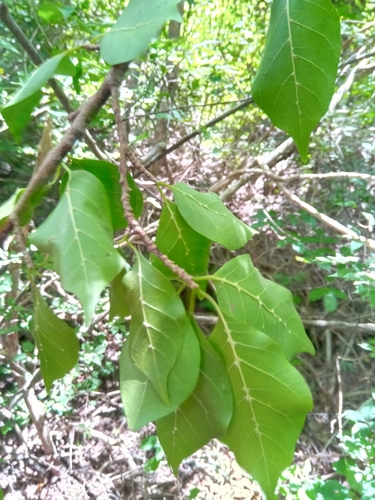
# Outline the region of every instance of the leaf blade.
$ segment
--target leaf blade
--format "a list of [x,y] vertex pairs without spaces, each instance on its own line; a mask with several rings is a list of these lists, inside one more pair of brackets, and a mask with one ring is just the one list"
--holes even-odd
[[129,353],[129,342],[125,342],[120,358],[120,387],[122,400],[130,429],[137,430],[150,422],[160,418],[175,410],[189,395],[193,390],[198,380],[200,359],[199,343],[191,326],[186,332],[182,348],[174,366],[169,374],[168,381],[169,405],[165,404],[148,378],[134,364]]
[[160,419],[156,423],[159,440],[167,456],[169,464],[177,476],[179,464],[186,458],[206,444],[212,439],[225,434],[231,419],[233,411],[233,395],[228,376],[223,361],[196,325],[195,329],[200,344],[201,354],[201,362],[199,378],[195,389],[183,404],[173,412]]
[[196,191],[184,183],[177,183],[170,187],[173,193],[179,211],[187,223],[197,232],[208,239],[221,244],[231,250],[235,250],[245,245],[247,242],[256,232],[249,227],[232,214],[225,206],[219,197],[216,193],[201,193]]
[[271,337],[283,350],[285,356],[289,359],[298,352],[307,352],[314,354],[314,348],[306,334],[301,320],[294,306],[291,293],[286,289],[275,283],[265,279],[253,265],[249,256],[245,254],[237,257],[228,262],[217,271],[212,277],[216,286],[218,302],[222,311],[231,317],[235,317],[240,321],[249,325]]
[[73,329],[55,315],[47,305],[39,291],[35,287],[33,294],[35,307],[33,317],[30,323],[30,328],[38,348],[42,374],[47,391],[51,389],[53,381],[58,379],[69,373],[78,361],[79,347],[79,341]]
[[137,255],[136,265],[123,279],[128,292],[128,301],[132,317],[129,329],[129,342],[130,356],[137,367],[150,380],[163,401],[169,405],[168,384],[168,376],[175,364],[182,347],[186,333],[191,328],[182,302],[175,289],[168,279],[159,271],[152,266],[142,255]]
[[[124,211],[121,199],[122,192],[118,167],[112,163],[104,161],[88,159],[72,159],[72,169],[81,169],[89,172],[96,176],[102,183],[107,193],[109,202],[113,228],[115,232],[119,230],[127,227],[128,223],[124,215]],[[142,193],[137,185],[129,173],[127,173],[127,178],[129,186],[129,192],[130,204],[133,210],[134,216],[138,219],[142,213],[143,209],[143,198]]]
[[153,0],[151,3],[146,0],[130,0],[127,6],[116,23],[109,32],[104,35],[101,43],[100,50],[102,58],[109,64],[114,65],[128,62],[137,58],[145,51],[152,38],[158,34],[164,24],[168,20],[174,20],[182,23],[182,19],[177,8],[178,0]]
[[41,250],[51,255],[54,269],[60,276],[63,288],[76,294],[82,304],[87,322],[92,318],[98,300],[102,291],[120,272],[124,265],[122,257],[113,247],[112,238],[113,232],[108,202],[103,186],[95,176],[85,171],[74,171],[69,174],[69,179],[64,192],[57,206],[49,216],[36,231],[30,237],[31,242]]
[[227,434],[220,438],[235,454],[237,462],[257,480],[268,498],[272,498],[280,474],[292,461],[296,442],[303,426],[307,412],[312,409],[312,398],[305,381],[295,368],[288,363],[279,346],[266,335],[232,318],[222,316],[210,337],[209,341],[225,361],[234,394],[234,412]]
[[42,96],[41,88],[46,84],[46,82],[56,74],[61,74],[69,76],[74,76],[76,70],[75,67],[67,55],[73,50],[69,50],[61,53],[45,61],[30,77],[26,83],[16,94],[8,104],[2,108],[1,112],[10,130],[15,137],[19,138],[21,133],[29,121],[32,111]]
[[[159,225],[156,235],[155,243],[161,252],[169,257],[174,262],[185,270],[189,274],[193,276],[197,276],[206,274],[208,265],[211,242],[203,236],[190,227],[179,212],[176,205],[167,200],[164,203],[160,218]],[[160,259],[153,257],[152,261],[154,266],[163,272],[168,277],[173,277],[174,275],[172,271],[164,265]]]
[[260,66],[254,80],[252,92],[254,100],[262,110],[266,112],[273,124],[285,131],[293,138],[296,143],[303,162],[307,162],[309,136],[328,109],[334,89],[340,54],[340,21],[336,11],[330,0],[274,0],[271,11],[271,17],[265,47]]

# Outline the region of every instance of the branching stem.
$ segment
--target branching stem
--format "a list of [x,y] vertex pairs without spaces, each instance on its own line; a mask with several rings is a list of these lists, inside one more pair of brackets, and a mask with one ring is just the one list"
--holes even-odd
[[146,247],[147,251],[156,255],[161,259],[163,263],[167,266],[182,280],[187,283],[189,287],[193,289],[199,287],[189,274],[160,251],[135,218],[131,207],[129,193],[129,186],[127,181],[128,161],[138,170],[149,177],[156,183],[157,181],[155,177],[147,171],[127,144],[124,125],[121,115],[121,111],[119,101],[119,84],[114,80],[111,86],[112,102],[120,146],[120,161],[119,165],[120,181],[122,189],[122,193],[121,198],[125,217],[133,231],[139,237]]

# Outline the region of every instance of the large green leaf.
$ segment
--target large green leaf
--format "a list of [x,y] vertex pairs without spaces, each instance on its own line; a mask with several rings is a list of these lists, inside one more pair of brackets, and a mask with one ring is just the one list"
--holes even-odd
[[298,352],[305,351],[314,354],[314,349],[306,334],[301,320],[294,306],[291,292],[279,285],[262,277],[258,270],[254,267],[249,256],[245,254],[232,259],[219,269],[212,277],[216,288],[219,305],[222,311],[266,334],[279,344],[284,352],[285,356],[289,359]]
[[125,342],[120,358],[120,387],[123,404],[128,420],[128,427],[133,430],[137,430],[150,422],[160,418],[172,412],[185,401],[194,389],[198,379],[200,359],[199,343],[192,326],[186,332],[181,350],[176,362],[171,371],[168,378],[168,384],[169,404],[165,404],[159,396],[152,383],[134,364],[129,354],[129,342]]
[[330,0],[273,0],[271,15],[265,49],[260,66],[253,83],[252,94],[255,101],[267,114],[275,125],[290,134],[296,143],[303,161],[307,162],[309,136],[327,110],[333,95],[340,53],[340,24],[339,17]]
[[38,349],[41,366],[41,370],[47,391],[51,388],[53,381],[63,377],[75,366],[78,360],[79,346],[79,342],[73,329],[67,325],[64,321],[55,316],[44,300],[39,291],[35,288],[33,292],[34,304],[34,313],[30,325],[30,329],[33,335]]
[[[155,242],[160,251],[185,270],[189,275],[196,276],[207,274],[207,268],[209,259],[211,242],[189,226],[179,212],[175,204],[166,200],[163,207],[156,236]],[[168,267],[164,265],[160,259],[154,257],[153,262],[154,266],[161,270],[167,277],[173,277],[173,273]]]
[[91,173],[84,171],[74,171],[69,174],[69,178],[63,194],[57,206],[45,221],[30,238],[32,243],[40,249],[52,256],[54,270],[60,275],[62,286],[77,295],[81,302],[85,312],[86,322],[90,321],[94,313],[96,305],[102,291],[120,272],[124,264],[122,257],[114,248],[112,243],[113,231],[107,195],[100,181]]
[[[122,190],[120,182],[120,177],[118,167],[114,164],[109,162],[87,159],[72,159],[72,169],[83,169],[95,175],[102,183],[107,193],[109,202],[114,232],[127,227],[128,223],[124,216],[124,211],[121,199]],[[130,203],[136,218],[139,218],[143,209],[143,200],[142,193],[128,172],[127,177],[130,190]]]
[[246,469],[261,486],[268,500],[272,498],[280,474],[292,461],[296,442],[302,429],[306,415],[312,409],[312,397],[303,378],[296,369],[289,364],[279,346],[268,336],[232,318],[222,318],[215,328],[209,340],[225,361],[234,394],[234,407],[233,416],[226,435],[220,438],[233,452],[239,465]]
[[182,182],[171,186],[179,212],[186,221],[194,230],[208,239],[221,244],[231,250],[235,250],[245,245],[246,243],[256,232],[242,222],[229,211],[216,193],[199,193]]
[[26,83],[12,99],[11,102],[4,107],[1,112],[11,132],[18,138],[30,119],[32,111],[39,101],[42,95],[41,89],[49,79],[58,74],[69,76],[74,76],[76,71],[75,67],[67,55],[73,51],[69,50],[59,54],[47,60],[34,72]]
[[114,65],[131,61],[139,57],[146,49],[151,39],[157,35],[167,20],[174,20],[178,22],[182,22],[182,18],[178,11],[177,5],[181,0],[130,0],[127,6],[116,23],[109,32],[105,34],[101,42],[101,55],[108,64]]
[[185,336],[191,327],[182,302],[174,287],[166,277],[149,263],[142,255],[138,255],[135,266],[124,278],[124,284],[128,291],[128,300],[132,317],[129,329],[129,349],[130,355],[135,364],[152,383],[165,404],[169,405],[168,382],[168,377],[180,353]]
[[215,437],[219,437],[225,434],[232,417],[233,409],[233,395],[227,372],[223,361],[204,336],[196,325],[196,330],[200,344],[201,352],[201,364],[198,382],[193,392],[189,397],[178,409],[157,421],[157,431],[160,442],[167,456],[168,460],[176,475],[181,461],[202,447]]

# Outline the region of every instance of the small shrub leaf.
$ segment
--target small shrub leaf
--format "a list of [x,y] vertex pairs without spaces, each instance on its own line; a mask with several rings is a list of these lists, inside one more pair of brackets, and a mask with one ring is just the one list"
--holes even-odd
[[116,276],[110,285],[109,296],[110,304],[109,319],[112,320],[116,316],[123,318],[130,315],[130,311],[126,294],[126,288],[123,282],[123,279],[125,274],[125,270],[122,270],[122,272]]
[[72,52],[72,50],[61,53],[45,61],[30,77],[26,84],[21,88],[7,105],[3,108],[1,112],[10,130],[15,137],[18,138],[29,121],[32,111],[39,101],[42,95],[41,89],[46,83],[46,82],[56,74],[60,74],[68,76],[74,76],[76,71],[74,64],[70,60],[67,54]]
[[112,242],[113,232],[108,200],[102,183],[91,173],[77,170],[70,173],[64,192],[57,206],[42,225],[30,237],[31,242],[41,250],[52,256],[54,270],[59,274],[63,288],[76,294],[82,304],[85,314],[86,324],[90,321],[94,313],[96,305],[103,290],[120,272],[124,265],[122,257],[114,247]]
[[[114,231],[126,228],[128,223],[124,216],[124,211],[121,200],[121,190],[120,177],[117,165],[109,162],[87,159],[73,159],[72,164],[72,169],[81,169],[89,172],[97,177],[102,183],[106,191],[108,197],[113,227]],[[143,198],[142,193],[128,172],[127,177],[130,190],[130,203],[136,218],[141,215],[143,208]]]
[[135,365],[129,353],[129,341],[124,344],[120,358],[120,387],[123,404],[128,420],[128,425],[131,430],[137,430],[150,422],[158,419],[172,412],[184,402],[194,389],[197,382],[199,373],[200,355],[199,344],[193,328],[190,326],[185,333],[183,344],[177,360],[168,377],[168,384],[169,404],[163,402],[152,383]]
[[[162,210],[155,242],[161,252],[166,255],[179,266],[186,270],[190,275],[197,276],[206,274],[209,258],[211,242],[189,226],[178,210],[175,204],[166,200]],[[173,277],[173,273],[168,267],[164,265],[160,259],[153,257],[152,261],[154,266],[163,272],[167,277]]]
[[273,124],[285,131],[295,140],[303,162],[307,161],[309,139],[312,132],[328,109],[333,94],[341,49],[340,32],[340,20],[331,0],[274,0],[272,4],[271,16],[264,53],[257,73],[253,83],[252,93],[254,100],[269,117]]
[[166,277],[149,263],[142,255],[138,255],[135,266],[124,278],[124,283],[127,290],[128,300],[132,316],[129,329],[129,352],[131,358],[139,370],[151,381],[160,397],[166,405],[170,405],[168,390],[168,377],[180,353],[185,335],[191,328],[182,302],[174,287]]
[[114,65],[131,61],[139,57],[146,49],[151,39],[157,35],[167,20],[174,20],[178,22],[182,22],[182,18],[178,11],[177,6],[180,0],[145,0],[130,0],[127,6],[116,23],[109,32],[104,35],[101,44],[101,56],[109,65]]

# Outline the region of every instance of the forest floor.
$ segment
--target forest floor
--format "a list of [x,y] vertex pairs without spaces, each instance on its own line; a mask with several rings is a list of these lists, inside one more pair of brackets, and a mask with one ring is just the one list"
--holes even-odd
[[[215,440],[184,461],[179,470],[178,478],[174,477],[163,457],[155,471],[147,471],[150,461],[158,452],[157,446],[147,450],[139,448],[143,439],[155,434],[155,427],[151,424],[136,433],[127,429],[115,373],[110,378],[104,380],[98,390],[78,394],[70,403],[70,411],[59,416],[56,412],[49,412],[45,424],[49,428],[56,447],[55,460],[44,454],[35,427],[29,424],[20,429],[16,424],[14,430],[1,438],[0,447],[0,486],[5,492],[5,500],[84,500],[88,499],[105,500],[119,499],[140,500],[165,500],[174,499],[223,500],[260,499],[261,495],[257,486],[237,464],[232,454],[225,445]],[[311,474],[315,477],[333,477],[333,471],[331,465],[340,455],[335,438],[337,427],[337,394],[332,394],[330,408],[319,384],[319,378],[324,379],[330,386],[329,370],[325,369],[318,357],[309,359],[308,366],[316,372],[316,386],[311,382],[315,401],[314,411],[308,417],[304,431],[297,444],[294,462],[302,466],[308,459],[311,464]],[[360,383],[362,375],[351,373],[347,383],[353,388],[354,382]],[[35,387],[36,394],[44,389],[40,381]],[[344,372],[341,389],[346,387]],[[333,364],[331,372],[336,371]],[[306,371],[302,362],[302,371]]]

